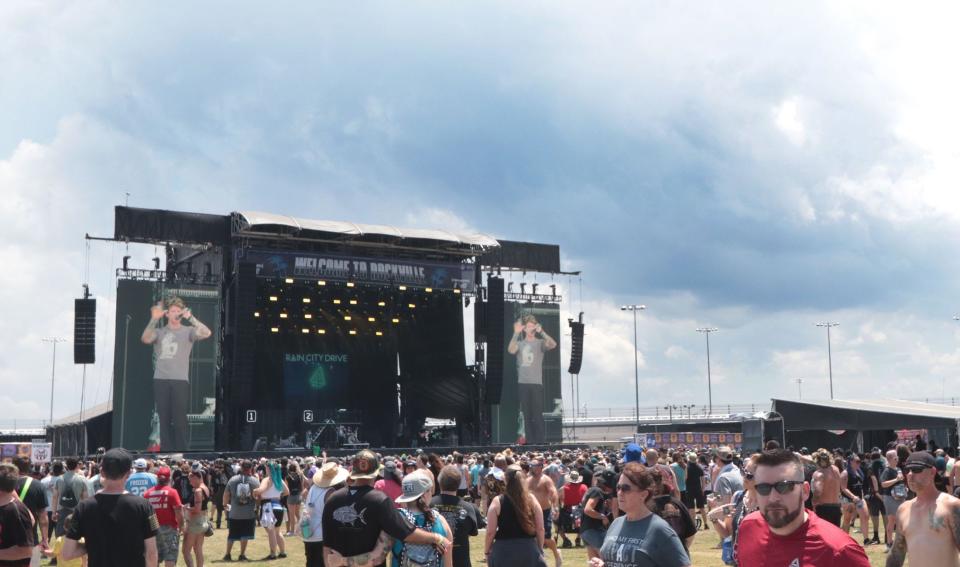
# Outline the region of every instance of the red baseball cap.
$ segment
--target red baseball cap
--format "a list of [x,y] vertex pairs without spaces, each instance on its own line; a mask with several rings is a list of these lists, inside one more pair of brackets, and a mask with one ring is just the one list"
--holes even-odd
[[169,479],[171,475],[171,469],[166,466],[161,466],[156,473],[157,478],[165,478]]

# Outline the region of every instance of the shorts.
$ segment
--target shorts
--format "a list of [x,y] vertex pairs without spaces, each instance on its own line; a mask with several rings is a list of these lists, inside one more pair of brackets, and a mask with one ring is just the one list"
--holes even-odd
[[890,495],[883,495],[882,499],[884,510],[884,514],[887,516],[896,516],[900,505],[903,502],[894,498]]
[[706,495],[701,491],[685,491],[686,499],[686,505],[690,508],[706,508]]
[[273,523],[273,527],[279,527],[283,524],[284,512],[284,508],[278,504],[269,502],[263,502],[261,510],[261,524],[263,527],[265,517],[267,513],[266,508],[272,506]]
[[543,510],[544,535],[545,539],[552,539],[552,508],[548,508]]
[[228,533],[227,537],[228,541],[248,541],[254,539],[255,534],[256,520],[252,519],[228,519]]
[[300,494],[292,495],[292,494],[287,497],[287,504],[290,505],[300,505],[301,503],[301,496]]
[[187,528],[188,533],[194,535],[206,533],[208,524],[206,516],[208,516],[204,510],[204,513],[193,517],[189,517]]
[[815,510],[814,510],[817,516],[833,524],[838,527],[841,525],[842,513],[840,504],[822,504],[815,506]]
[[165,526],[160,526],[156,538],[159,562],[176,562],[178,558],[180,542],[180,535],[177,527]]
[[574,509],[572,506],[566,506],[561,508],[559,516],[559,520],[558,527],[559,533],[563,534],[571,532],[576,532]]
[[867,500],[868,507],[870,516],[878,516],[884,514],[884,505],[881,499],[876,495],[871,495]]
[[590,547],[597,549],[599,549],[603,546],[606,530],[596,529],[589,529],[581,532],[580,539]]

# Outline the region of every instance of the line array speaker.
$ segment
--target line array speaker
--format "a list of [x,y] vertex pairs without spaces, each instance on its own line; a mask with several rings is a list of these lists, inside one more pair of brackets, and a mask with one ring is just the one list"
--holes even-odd
[[573,374],[579,374],[582,366],[584,335],[584,323],[576,321],[570,320],[568,325],[571,329],[571,355],[568,373]]
[[504,301],[504,282],[502,278],[488,278],[487,282],[488,292],[488,299],[486,303],[486,336],[488,345],[487,354],[485,403],[490,404],[499,404],[501,399],[503,383],[503,372],[505,344],[504,340],[505,324]]
[[73,344],[74,342],[74,364],[95,364],[96,299],[92,298],[85,299],[75,299],[75,315]]

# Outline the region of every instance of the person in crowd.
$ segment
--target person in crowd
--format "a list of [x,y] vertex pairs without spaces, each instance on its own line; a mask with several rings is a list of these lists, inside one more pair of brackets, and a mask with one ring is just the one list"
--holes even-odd
[[209,470],[209,486],[212,493],[212,502],[216,511],[211,510],[210,521],[215,523],[216,529],[221,529],[224,509],[223,501],[223,497],[229,477],[227,471],[225,470],[226,464],[219,458]]
[[[880,492],[880,479],[884,466],[884,462],[878,449],[875,448],[870,454],[870,464],[862,465],[865,475],[865,498],[869,515],[873,528],[873,537],[870,541],[870,544],[880,544],[878,532],[880,525],[881,515],[885,524],[886,519],[883,513],[883,504]],[[869,532],[862,529],[861,532]],[[868,533],[864,533],[865,538]]]
[[80,502],[92,494],[80,471],[81,464],[78,458],[68,457],[65,461],[65,473],[54,482],[53,506],[53,519],[56,523],[55,535],[61,536],[65,534],[65,521]]
[[886,467],[880,475],[880,490],[882,497],[886,521],[884,525],[885,529],[885,537],[887,550],[889,551],[894,540],[893,533],[899,530],[897,523],[899,506],[906,499],[908,494],[905,477],[899,466],[899,459],[897,450],[889,450],[886,454]]
[[686,472],[686,496],[687,500],[686,504],[694,515],[700,514],[704,530],[709,529],[709,523],[707,517],[706,496],[704,492],[705,474],[703,467],[698,461],[696,452],[690,452],[686,454],[687,461]]
[[928,451],[914,451],[907,459],[905,465],[909,487],[916,494],[916,498],[904,501],[897,509],[897,535],[887,557],[886,567],[901,567],[906,560],[911,565],[935,565],[939,567],[960,567],[960,500],[950,495],[940,492],[935,485],[936,467],[935,459]]
[[530,472],[527,478],[527,487],[529,491],[537,500],[542,510],[544,530],[544,547],[551,550],[557,567],[562,566],[562,557],[552,533],[552,527],[555,520],[559,518],[559,494],[551,478],[543,473],[544,466],[541,458],[536,457],[529,461],[529,468]]
[[157,479],[156,475],[147,471],[147,462],[144,458],[139,458],[134,461],[134,468],[135,472],[128,479],[125,489],[130,493],[142,496],[151,488],[157,485]]
[[19,499],[27,506],[34,518],[34,541],[38,544],[35,548],[33,560],[38,563],[42,553],[49,550],[47,504],[46,494],[40,481],[36,481],[30,474],[30,458],[25,456],[19,456],[12,459],[12,464],[17,467],[19,476],[16,487],[16,492]]
[[825,449],[821,449],[813,456],[818,468],[813,475],[811,484],[812,488],[814,510],[819,517],[839,527],[841,525],[842,511],[840,502],[841,490],[841,483],[840,472],[833,462],[831,454]]
[[290,461],[287,466],[287,472],[285,480],[290,493],[287,497],[287,506],[286,523],[287,527],[286,536],[293,536],[296,528],[300,520],[300,512],[302,496],[304,484],[304,478],[299,466],[296,461]]
[[439,479],[442,493],[433,497],[430,503],[431,507],[442,515],[453,533],[453,552],[452,557],[453,567],[471,567],[469,537],[478,535],[478,530],[483,524],[476,507],[471,503],[458,496],[461,477],[461,467],[448,465],[442,469]]
[[68,524],[62,557],[68,560],[87,555],[89,559],[89,567],[99,567],[123,565],[133,567],[157,567],[158,557],[156,541],[159,524],[152,507],[143,497],[125,492],[125,483],[132,470],[132,457],[124,448],[112,448],[103,455],[100,472],[103,490],[92,497],[82,500],[76,507]]
[[0,564],[18,567],[29,567],[37,546],[35,521],[26,504],[19,498],[16,490],[19,477],[18,467],[8,463],[0,463]]
[[861,464],[861,458],[855,453],[849,457],[846,466],[840,476],[840,483],[842,494],[843,513],[841,527],[845,532],[849,533],[851,524],[855,516],[859,516],[861,532],[864,538],[864,546],[869,545],[870,541],[868,534],[868,512],[865,500],[866,479]]
[[151,504],[158,521],[157,546],[159,561],[163,562],[166,567],[175,567],[180,551],[180,532],[186,530],[186,522],[183,515],[182,503],[178,493],[170,486],[171,472],[170,467],[162,466],[156,471],[157,485],[147,490],[143,497]]
[[248,460],[243,460],[240,466],[240,472],[234,476],[228,482],[223,497],[224,508],[227,512],[228,530],[226,552],[222,561],[232,561],[231,554],[232,548],[235,542],[239,542],[240,546],[239,560],[247,561],[246,552],[248,542],[255,538],[256,514],[256,499],[253,492],[259,488],[259,481],[253,474],[253,463]]
[[509,465],[505,471],[506,491],[492,500],[487,515],[487,526],[484,549],[488,567],[512,567],[531,566],[546,567],[543,552],[544,531],[542,510],[536,498],[528,491],[525,476],[519,465]]
[[[623,513],[613,520],[605,534],[599,557],[590,558],[590,567],[685,567],[692,564],[680,539],[667,523],[650,509],[656,489],[654,469],[632,461],[624,465],[616,486],[618,507]],[[664,488],[667,498],[675,498],[670,490]]]
[[760,511],[748,515],[740,524],[734,558],[740,567],[757,567],[771,565],[815,565],[819,567],[869,567],[869,562],[863,548],[838,527],[822,519],[814,512],[805,510],[804,502],[810,490],[809,484],[804,481],[802,464],[798,456],[787,450],[776,450],[761,453],[758,458],[754,479]]
[[259,500],[261,512],[260,517],[260,523],[267,535],[270,553],[264,560],[273,560],[279,558],[286,558],[285,543],[282,531],[284,510],[281,504],[281,498],[289,494],[289,488],[284,480],[280,464],[272,461],[267,464],[266,473],[258,487],[254,492],[254,496]]
[[725,564],[733,565],[734,550],[737,545],[740,524],[745,517],[758,509],[758,499],[755,487],[755,475],[759,454],[754,454],[744,463],[744,490],[736,492],[730,504],[719,506],[708,514],[708,518],[721,538],[722,544],[722,558]]
[[[384,461],[381,473],[383,478],[377,480],[374,485],[375,489],[384,492],[392,501],[396,502],[396,498],[402,494],[402,489],[401,484],[403,476],[399,473],[396,464],[396,460],[389,459]],[[413,472],[417,468],[413,467],[409,472]],[[398,510],[402,506],[397,504]]]
[[619,513],[616,498],[616,473],[610,469],[605,469],[601,474],[597,475],[597,485],[588,489],[582,502],[582,515],[580,537],[587,546],[588,558],[599,557],[600,549],[603,544],[606,531],[612,520],[616,518]]
[[677,487],[680,494],[679,500],[689,507],[688,503],[688,498],[686,494],[686,477],[687,461],[684,450],[674,451],[672,456],[673,462],[669,465],[677,481]]
[[692,545],[697,529],[689,510],[680,499],[676,498],[662,480],[662,473],[660,469],[647,467],[654,481],[653,496],[645,504],[652,512],[664,520],[675,531],[686,551]]
[[64,474],[64,466],[62,461],[56,461],[48,469],[48,474],[42,479],[41,484],[43,486],[47,500],[47,539],[49,542],[53,535],[56,523],[53,518],[54,494],[54,487],[58,478]]
[[323,509],[322,520],[324,564],[328,567],[345,567],[349,565],[383,565],[389,550],[388,539],[392,538],[415,544],[434,544],[441,555],[446,552],[447,539],[438,534],[420,529],[398,512],[394,505],[385,494],[373,488],[380,462],[374,452],[365,449],[358,452],[352,461],[353,465],[349,478],[350,486],[335,491],[326,502]]
[[719,505],[730,503],[734,494],[738,491],[743,490],[743,479],[739,468],[734,463],[734,451],[729,447],[724,446],[717,449],[717,456],[718,466],[716,480],[714,484],[714,489],[716,493]]
[[325,504],[330,495],[344,487],[349,476],[349,471],[332,461],[323,462],[312,478],[312,485],[307,493],[301,516],[301,527],[306,559],[306,567],[324,567],[323,546],[323,533],[322,518]]
[[212,534],[212,527],[207,520],[207,510],[211,493],[209,487],[203,482],[203,474],[199,468],[188,473],[192,491],[190,499],[184,503],[186,527],[184,537],[183,554],[187,567],[203,567],[204,563],[203,550],[203,545],[205,537]]
[[[405,506],[399,510],[404,517],[419,528],[441,536],[449,542],[453,540],[453,533],[445,518],[431,508],[430,502],[434,481],[425,471],[416,471],[402,478],[402,494],[395,501]],[[442,554],[432,545],[415,544],[397,540],[392,547],[393,567],[415,564],[431,567],[453,567],[452,546],[446,545]]]
[[504,471],[506,465],[502,468],[494,466],[487,473],[484,477],[481,489],[482,498],[481,505],[481,512],[485,515],[489,508],[490,503],[497,497],[505,493],[506,487],[506,479]]
[[575,546],[582,547],[578,523],[580,519],[581,510],[580,505],[587,491],[587,487],[583,484],[581,475],[573,469],[566,477],[562,490],[562,504],[557,532],[563,541],[562,548],[569,548],[574,546],[566,534],[571,532],[576,533]]
[[[679,482],[670,465],[661,462],[661,455],[657,449],[650,448],[645,452],[646,466],[651,468],[655,468],[660,471],[663,484],[668,490],[671,495],[680,500]],[[628,457],[629,451],[625,451],[624,462],[640,462],[640,459],[633,459]],[[635,444],[627,445],[628,450],[631,445],[636,446]]]

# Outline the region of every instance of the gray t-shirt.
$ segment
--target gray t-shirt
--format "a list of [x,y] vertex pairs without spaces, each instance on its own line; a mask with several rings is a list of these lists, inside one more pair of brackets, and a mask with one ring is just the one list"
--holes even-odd
[[668,523],[654,513],[641,520],[627,521],[625,516],[620,516],[613,521],[606,533],[600,553],[606,567],[686,567],[692,563],[679,538]]
[[197,328],[193,326],[182,326],[176,329],[172,329],[168,326],[157,328],[154,344],[155,366],[154,379],[189,381],[189,359],[193,343],[197,337]]
[[518,383],[525,384],[531,384],[542,385],[542,367],[545,349],[545,340],[539,339],[528,340],[524,339],[518,342],[518,350],[516,354],[518,373]]
[[721,470],[716,483],[716,491],[719,496],[731,496],[738,491],[743,490],[743,478],[739,469],[732,463],[724,466]]
[[[243,520],[256,519],[255,509],[256,505],[256,499],[253,495],[253,491],[259,487],[260,483],[256,476],[251,476],[235,475],[228,482],[226,488],[230,495],[230,501],[231,509],[228,515],[228,519]],[[239,487],[244,482],[249,488],[248,502],[245,504],[240,504],[240,497],[238,493]]]

